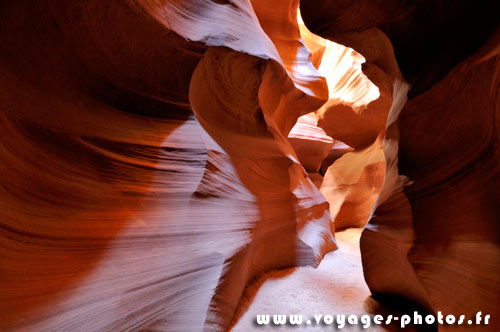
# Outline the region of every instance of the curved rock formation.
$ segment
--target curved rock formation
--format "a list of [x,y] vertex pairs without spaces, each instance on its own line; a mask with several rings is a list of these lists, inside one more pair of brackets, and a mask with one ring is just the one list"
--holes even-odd
[[[247,281],[266,270],[305,264],[316,265],[325,252],[336,248],[328,204],[304,172],[286,136],[300,115],[316,110],[327,99],[326,83],[308,60],[307,50],[299,40],[297,21],[284,20],[278,27],[270,25],[262,4],[245,1],[230,4],[207,1],[153,1],[105,3],[91,0],[83,2],[65,1],[7,1],[0,6],[2,51],[0,60],[1,94],[1,228],[0,327],[4,331],[171,331],[226,330]],[[296,12],[298,3],[284,1],[283,8]],[[295,58],[288,48],[300,51]]]
[[[302,93],[298,91],[281,67],[273,62],[267,62],[224,48],[216,47],[208,50],[196,69],[191,82],[190,101],[199,122],[210,136],[208,163],[214,164],[216,171],[206,172],[201,184],[208,193],[198,190],[199,194],[210,198],[215,194],[215,201],[231,202],[235,212],[244,210],[249,218],[246,225],[240,220],[234,227],[251,227],[246,239],[242,237],[238,244],[244,248],[228,255],[224,272],[211,305],[208,323],[220,330],[227,328],[246,284],[255,276],[270,269],[298,265],[316,265],[325,253],[336,248],[332,233],[334,228],[328,211],[328,204],[307,176],[287,138],[288,132],[284,132],[277,123],[285,117],[284,112],[290,116],[304,112],[316,105]],[[245,188],[240,199],[244,205],[233,199],[243,190],[239,188]],[[214,184],[228,186],[214,193]],[[234,183],[223,181],[225,176],[232,176]],[[274,85],[276,80],[283,82],[278,86]]]
[[334,140],[329,136],[322,129],[317,126],[317,120],[315,114],[311,112],[311,114],[300,117],[288,135],[289,140],[301,164],[308,173],[309,178],[310,178],[319,190],[323,182],[323,177],[321,173],[321,167],[331,153],[334,145]]
[[344,0],[340,1],[324,0],[320,1],[302,0],[300,6],[304,21],[312,32],[322,35],[326,32],[332,40],[356,49],[347,42],[343,42],[343,35],[366,31],[373,28],[378,28],[388,36],[394,48],[398,63],[405,78],[412,86],[409,96],[411,98],[425,91],[444,77],[452,68],[481,47],[495,30],[498,24],[497,1],[487,0],[478,5],[475,1],[463,0],[446,0],[442,1],[424,0]]
[[[350,2],[325,1],[321,2],[301,1],[301,9],[304,20],[312,31],[353,48],[365,56],[370,64],[370,41],[361,37],[376,28],[387,34],[404,77],[412,84],[409,99],[394,130],[388,130],[386,135],[395,139],[400,135],[400,172],[410,178],[413,184],[402,192],[397,190],[383,190],[373,217],[362,236],[361,245],[365,278],[372,292],[380,297],[395,297],[427,311],[466,315],[466,319],[472,319],[478,311],[491,315],[489,325],[467,326],[467,330],[494,331],[498,329],[499,272],[498,229],[499,212],[495,204],[499,195],[499,88],[499,57],[498,18],[492,0],[478,6],[474,2],[390,1],[382,3],[378,1]],[[466,329],[462,326],[444,326],[438,329]],[[385,73],[389,73],[388,67],[379,62]],[[379,59],[386,62],[388,57],[384,56]]]
[[0,330],[9,332],[98,331],[227,331],[246,285],[265,271],[300,265],[316,266],[326,252],[336,249],[334,229],[369,224],[361,239],[365,279],[374,295],[396,296],[427,310],[472,315],[478,310],[491,315],[490,326],[475,326],[480,330],[498,331],[499,267],[499,151],[499,32],[494,0],[480,5],[466,1],[300,1],[304,24],[298,16],[298,0],[230,0],[129,0],[125,1],[5,0],[0,5],[0,313]]
[[[313,51],[313,61],[317,52],[323,55],[317,57],[316,64],[321,72],[326,76],[330,92],[330,99],[316,112],[319,127],[323,128],[327,135],[336,140],[346,143],[355,150],[348,152],[330,166],[326,172],[321,191],[330,203],[330,211],[335,221],[336,229],[354,226],[364,226],[371,216],[377,201],[382,202],[388,194],[381,192],[385,183],[385,192],[391,193],[403,184],[397,173],[397,137],[392,137],[395,131],[394,124],[405,101],[408,88],[399,70],[390,42],[383,32],[377,29],[371,29],[361,33],[354,33],[343,37],[345,43],[362,53],[364,57],[354,50],[318,37],[302,27],[305,41]],[[333,39],[327,29],[323,30],[322,37]]]
[[487,56],[473,56],[462,63],[433,88],[408,102],[399,121],[401,136],[401,171],[408,175],[415,183],[404,191],[408,199],[401,193],[394,196],[379,208],[361,239],[361,246],[366,280],[374,293],[393,295],[408,299],[432,312],[441,311],[445,314],[463,314],[472,319],[479,310],[492,316],[488,326],[467,326],[469,330],[494,331],[499,328],[499,312],[497,303],[500,295],[499,211],[496,202],[500,196],[499,177],[499,86],[499,51],[484,52]]

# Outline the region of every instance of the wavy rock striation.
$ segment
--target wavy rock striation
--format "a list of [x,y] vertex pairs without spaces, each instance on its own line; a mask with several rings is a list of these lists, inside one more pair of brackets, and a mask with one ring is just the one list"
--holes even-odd
[[[336,249],[334,229],[370,224],[363,234],[361,243],[365,278],[373,294],[396,295],[431,311],[498,314],[499,282],[498,218],[499,176],[499,65],[498,33],[485,43],[498,24],[491,0],[481,7],[462,1],[447,16],[452,0],[436,4],[432,1],[301,1],[304,24],[298,15],[298,0],[238,0],[133,0],[121,1],[7,0],[0,4],[0,236],[0,331],[227,331],[247,284],[266,271],[300,265],[317,266],[325,253]],[[429,26],[422,27],[422,15],[435,11]],[[470,16],[454,35],[452,23]],[[443,29],[439,29],[437,14],[443,14]],[[498,320],[492,320],[491,331],[498,329]]]
[[432,312],[441,311],[445,314],[465,314],[467,319],[473,319],[478,311],[491,315],[489,325],[467,326],[467,330],[494,331],[499,328],[499,311],[497,305],[500,293],[499,212],[496,202],[500,196],[499,177],[499,76],[499,57],[497,51],[479,59],[476,55],[463,62],[431,89],[408,102],[399,121],[401,136],[401,171],[408,175],[415,183],[404,192],[393,196],[375,212],[376,216],[362,235],[361,247],[366,280],[374,293],[402,297]]
[[[392,118],[393,130],[388,127],[386,136],[400,141],[400,173],[408,177],[412,184],[402,191],[398,190],[401,177],[391,177],[394,187],[384,185],[373,217],[361,236],[361,249],[365,279],[372,292],[380,298],[396,298],[406,304],[431,312],[441,311],[445,314],[463,314],[474,321],[477,311],[491,315],[489,325],[469,326],[434,326],[440,330],[459,330],[496,331],[499,327],[497,304],[500,298],[499,261],[499,211],[496,203],[500,197],[499,172],[499,52],[498,18],[493,8],[494,2],[488,1],[480,6],[468,1],[451,2],[415,1],[374,1],[361,2],[301,1],[301,11],[305,22],[312,31],[353,48],[365,56],[370,65],[370,54],[380,54],[376,63],[387,74],[391,73],[389,57],[383,55],[385,47],[370,47],[374,39],[364,40],[375,29],[383,31],[394,48],[395,57],[403,75],[412,85],[407,102],[398,121]],[[369,75],[369,69],[365,68],[367,74],[376,85],[378,81]],[[397,170],[397,163],[391,162],[393,169]]]
[[[246,284],[254,277],[270,269],[301,265],[317,265],[326,252],[337,248],[327,202],[308,177],[287,137],[298,118],[319,108],[329,97],[326,82],[311,63],[295,18],[298,1],[280,1],[271,12],[264,2],[237,1],[230,3],[207,1],[134,1],[105,3],[98,1],[53,1],[7,1],[0,6],[2,51],[0,57],[1,145],[0,256],[0,330],[7,331],[172,331],[227,330]],[[273,22],[277,10],[282,21]]]

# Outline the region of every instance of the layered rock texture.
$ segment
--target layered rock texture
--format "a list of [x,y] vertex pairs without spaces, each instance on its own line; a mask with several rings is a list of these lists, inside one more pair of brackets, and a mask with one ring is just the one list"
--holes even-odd
[[[366,229],[361,241],[366,280],[374,292],[404,297],[431,311],[460,312],[472,318],[478,310],[492,315],[491,325],[476,327],[478,331],[494,331],[500,327],[498,301],[500,297],[500,250],[498,246],[500,233],[498,201],[500,196],[499,159],[499,58],[490,49],[470,57],[455,67],[448,75],[429,90],[408,102],[399,120],[401,136],[401,172],[405,172],[415,183],[403,192],[394,195],[376,211],[370,227]],[[397,270],[390,275],[385,272],[389,265]]]
[[247,284],[267,271],[302,265],[317,266],[325,253],[336,249],[335,229],[368,225],[360,238],[365,280],[373,294],[381,298],[394,297],[427,310],[472,315],[479,310],[492,316],[489,326],[470,327],[479,331],[498,331],[500,290],[499,127],[500,34],[493,0],[480,5],[464,1],[312,1],[298,0],[229,0],[136,0],[118,1],[8,0],[0,3],[0,302],[0,331],[226,331],[230,326]]
[[427,312],[460,313],[471,319],[478,311],[492,315],[488,326],[435,326],[440,330],[461,330],[494,331],[500,328],[499,312],[500,288],[499,212],[497,203],[500,196],[499,177],[499,127],[499,53],[498,17],[492,0],[479,5],[466,1],[452,2],[412,1],[390,2],[368,1],[362,2],[302,1],[301,8],[304,20],[314,32],[355,49],[365,56],[370,64],[370,52],[381,54],[378,62],[385,73],[390,73],[389,57],[382,55],[385,48],[369,46],[375,38],[365,36],[386,34],[394,49],[397,62],[406,81],[411,83],[410,97],[392,131],[389,125],[385,139],[400,139],[399,172],[411,179],[411,184],[402,191],[392,189],[381,194],[373,217],[361,237],[361,249],[365,279],[372,292],[381,299],[396,299],[411,308],[421,308]]
[[234,4],[199,1],[188,2],[8,1],[1,4],[1,168],[0,331],[175,331],[226,330],[246,284],[255,276],[267,270],[299,265],[316,265],[325,253],[336,248],[327,201],[307,176],[286,136],[299,116],[315,111],[329,97],[326,83],[308,59],[309,52],[301,42],[296,17],[298,3],[282,1],[279,26],[268,15],[274,16],[263,3],[242,1]]

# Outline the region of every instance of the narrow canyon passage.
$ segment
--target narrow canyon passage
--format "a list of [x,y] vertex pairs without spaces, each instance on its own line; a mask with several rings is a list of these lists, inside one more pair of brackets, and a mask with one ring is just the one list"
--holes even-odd
[[[496,0],[357,0],[1,0],[0,6],[0,332],[188,332],[336,330],[332,327],[306,323],[316,315],[406,315],[416,310],[430,319],[423,327],[371,326],[367,330],[500,332],[500,53],[500,24]],[[255,326],[256,315],[303,314],[305,323],[300,326]],[[346,330],[362,330],[363,322]]]

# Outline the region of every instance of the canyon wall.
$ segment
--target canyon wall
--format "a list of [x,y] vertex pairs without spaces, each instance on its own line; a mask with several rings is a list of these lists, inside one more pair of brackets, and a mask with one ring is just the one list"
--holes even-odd
[[[322,36],[354,48],[367,57],[369,63],[369,52],[363,50],[369,43],[359,43],[359,36],[368,35],[375,29],[388,37],[405,80],[411,84],[408,99],[394,128],[387,131],[386,140],[399,140],[399,171],[404,190],[397,186],[388,191],[383,190],[375,211],[361,238],[361,251],[366,282],[377,299],[411,309],[418,308],[433,313],[441,311],[445,314],[465,314],[465,324],[479,312],[491,315],[489,325],[471,326],[443,325],[435,328],[442,330],[460,330],[495,331],[499,328],[500,270],[499,229],[500,211],[497,203],[500,196],[499,178],[500,168],[499,130],[500,56],[498,21],[493,0],[480,5],[469,1],[450,2],[414,1],[368,1],[359,2],[301,1],[302,17],[312,31]],[[381,57],[385,63],[390,57]]]
[[291,21],[286,14],[278,27],[271,24],[262,3],[242,1],[235,4],[200,1],[184,2],[10,1],[1,3],[1,148],[0,327],[1,331],[173,331],[226,330],[246,284],[254,277],[268,270],[300,265],[317,265],[325,253],[336,248],[328,204],[299,162],[286,136],[299,116],[316,110],[328,97],[326,83],[309,61],[295,19],[298,2],[281,1],[283,10],[293,12]]
[[114,1],[6,0],[0,7],[0,331],[224,331],[229,327],[246,285],[266,271],[301,265],[317,266],[325,253],[336,249],[335,229],[368,224],[360,241],[366,282],[376,297],[394,296],[429,310],[471,314],[479,310],[492,315],[491,332],[498,328],[499,270],[499,137],[499,41],[493,0],[479,7],[471,2],[393,1],[300,1],[301,17],[297,15],[299,1],[233,0],[142,0]]

